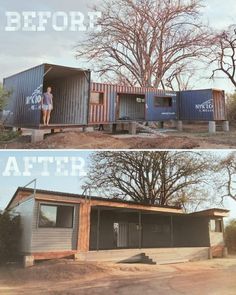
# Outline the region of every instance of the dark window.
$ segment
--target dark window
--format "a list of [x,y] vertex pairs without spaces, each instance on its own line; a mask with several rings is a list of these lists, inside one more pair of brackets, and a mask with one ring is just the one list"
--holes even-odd
[[212,219],[210,223],[210,228],[212,232],[222,232],[222,224],[221,220]]
[[172,97],[154,97],[154,106],[157,107],[172,107]]
[[90,101],[91,104],[104,104],[104,93],[98,92],[91,92]]
[[39,223],[39,227],[49,227],[68,228],[72,228],[73,226],[73,222],[74,208],[73,206],[53,205],[42,205],[44,204],[40,205]]

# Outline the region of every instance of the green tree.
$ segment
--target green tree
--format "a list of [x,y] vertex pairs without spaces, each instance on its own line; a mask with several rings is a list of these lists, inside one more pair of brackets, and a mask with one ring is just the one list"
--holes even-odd
[[5,105],[6,105],[7,98],[9,97],[9,92],[5,90],[4,89],[2,83],[0,83],[0,111],[2,111],[3,110]]
[[228,94],[227,103],[227,108],[228,120],[232,122],[235,121],[236,121],[236,90],[235,92],[229,95]]
[[21,233],[20,224],[20,216],[11,215],[9,212],[5,211],[4,212],[0,212],[0,264],[2,264],[8,262],[14,261],[18,258]]
[[236,253],[236,219],[232,219],[225,229],[225,232],[226,244],[228,248],[229,252],[234,253]]

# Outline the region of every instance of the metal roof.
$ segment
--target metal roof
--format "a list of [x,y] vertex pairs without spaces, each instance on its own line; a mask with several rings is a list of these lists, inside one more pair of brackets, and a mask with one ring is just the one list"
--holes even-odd
[[[120,203],[138,205],[149,207],[165,208],[181,210],[181,206],[168,206],[166,205],[162,206],[150,204],[140,203],[132,201],[125,200],[114,198],[110,198],[95,196],[91,196],[72,193],[54,191],[41,189],[36,189],[36,193],[44,194],[57,195],[57,196],[70,197],[95,200],[100,201],[104,201],[114,203]],[[12,198],[8,204],[6,208],[7,210],[18,193],[19,192],[26,192],[33,193],[34,189],[22,187],[18,187]]]

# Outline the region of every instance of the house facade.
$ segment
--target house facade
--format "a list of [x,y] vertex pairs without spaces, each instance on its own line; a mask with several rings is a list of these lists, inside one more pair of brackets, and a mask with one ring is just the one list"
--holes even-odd
[[26,265],[33,264],[34,260],[50,259],[73,256],[80,260],[111,261],[118,262],[139,259],[145,257],[156,263],[179,260],[190,260],[207,259],[213,257],[222,257],[225,251],[223,218],[227,216],[229,211],[224,209],[211,209],[189,214],[184,213],[181,208],[176,207],[145,205],[114,199],[108,199],[96,197],[87,197],[75,194],[23,188],[18,188],[8,205],[7,209],[21,216],[22,237],[21,244],[21,252],[25,259]]

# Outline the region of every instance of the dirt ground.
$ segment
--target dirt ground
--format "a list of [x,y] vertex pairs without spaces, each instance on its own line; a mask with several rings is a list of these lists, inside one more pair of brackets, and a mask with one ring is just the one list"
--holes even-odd
[[163,132],[164,136],[149,134],[140,134],[133,136],[126,134],[113,135],[107,132],[99,132],[97,131],[84,133],[77,129],[69,130],[64,130],[63,132],[49,135],[46,135],[45,140],[35,143],[30,143],[30,136],[26,134],[11,142],[7,143],[0,143],[0,148],[3,149],[78,149],[236,149],[236,127],[231,127],[231,131],[227,133],[219,131],[214,135],[209,135],[207,131],[207,124],[186,124],[184,127],[184,132],[178,132],[171,130]]
[[68,260],[45,262],[38,264],[32,268],[24,269],[11,266],[0,268],[0,294],[8,295],[23,294],[64,294],[69,294],[90,295],[94,294],[145,295],[153,294],[170,295],[188,294],[195,295],[236,295],[236,256],[232,256],[228,258],[168,265],[115,264],[103,263],[85,263]]

